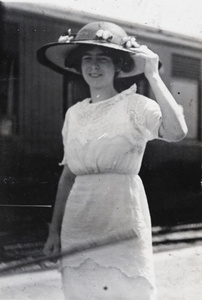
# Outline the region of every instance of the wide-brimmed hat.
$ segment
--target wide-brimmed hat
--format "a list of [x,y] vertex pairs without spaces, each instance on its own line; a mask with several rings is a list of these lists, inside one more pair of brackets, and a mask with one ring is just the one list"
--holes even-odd
[[135,76],[142,74],[144,71],[144,60],[139,57],[135,57],[134,49],[140,46],[134,37],[128,36],[126,32],[119,26],[113,23],[107,22],[99,21],[89,23],[80,29],[80,31],[75,35],[71,33],[71,29],[69,29],[67,34],[65,34],[59,38],[58,42],[46,44],[37,51],[37,58],[39,62],[43,65],[48,67],[57,72],[64,74],[68,72],[72,72],[81,75],[80,71],[76,68],[68,66],[67,61],[71,61],[74,51],[81,45],[91,45],[104,47],[113,49],[119,51],[129,53],[134,62],[132,70],[128,71],[120,70],[118,76],[120,78]]

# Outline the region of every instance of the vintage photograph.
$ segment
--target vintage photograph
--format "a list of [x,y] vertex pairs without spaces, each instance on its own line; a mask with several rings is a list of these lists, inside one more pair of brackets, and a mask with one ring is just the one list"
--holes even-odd
[[86,0],[48,1],[0,1],[0,257],[0,299],[5,300],[172,300],[201,300],[202,272],[202,188],[201,160],[202,132],[202,24],[201,15],[202,3],[198,0],[173,1],[145,0]]

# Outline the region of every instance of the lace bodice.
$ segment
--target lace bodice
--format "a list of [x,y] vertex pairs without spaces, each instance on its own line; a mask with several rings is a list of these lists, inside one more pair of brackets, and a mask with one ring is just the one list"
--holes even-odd
[[67,163],[72,171],[75,175],[94,173],[122,173],[137,174],[139,171],[143,155],[147,141],[158,137],[158,131],[161,121],[161,110],[156,102],[136,93],[136,86],[134,85],[129,89],[107,100],[95,103],[90,103],[90,99],[88,98],[70,108],[67,112],[62,132],[64,145],[64,157],[62,164]]

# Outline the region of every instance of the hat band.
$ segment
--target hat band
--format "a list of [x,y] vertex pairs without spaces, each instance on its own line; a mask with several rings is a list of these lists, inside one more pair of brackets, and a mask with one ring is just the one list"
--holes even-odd
[[91,43],[94,42],[105,43],[109,43],[120,46],[127,49],[132,48],[136,48],[140,46],[136,41],[136,37],[126,36],[122,37],[117,35],[113,35],[110,31],[106,30],[99,29],[93,37],[89,36],[90,35],[83,37],[83,34],[79,34],[79,32],[76,36],[75,34],[71,34],[71,29],[69,29],[67,35],[60,36],[58,40],[59,43],[81,42]]

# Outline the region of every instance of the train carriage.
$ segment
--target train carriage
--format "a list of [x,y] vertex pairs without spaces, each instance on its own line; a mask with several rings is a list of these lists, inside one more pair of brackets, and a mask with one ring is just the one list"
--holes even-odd
[[[26,220],[26,218],[49,221],[51,217],[58,180],[61,172],[60,162],[63,154],[61,131],[65,113],[68,107],[81,100],[81,95],[89,93],[85,84],[77,76],[70,74],[63,76],[42,66],[36,60],[36,50],[46,43],[57,41],[58,37],[69,28],[76,33],[84,24],[97,19],[95,15],[74,13],[67,11],[48,9],[39,4],[35,5],[30,3],[1,3],[0,46],[0,157],[0,209],[1,227],[18,220]],[[202,42],[193,38],[162,31],[137,24],[130,24],[121,20],[107,19],[124,27],[129,34],[136,36],[140,44],[147,44],[150,48],[158,53],[163,64],[161,75],[168,87],[174,95],[179,104],[183,106],[189,131],[186,139],[178,143],[169,143],[157,140],[148,143],[140,174],[143,179],[150,207],[153,225],[164,226],[187,223],[201,222],[201,210],[202,206],[201,191],[201,106]],[[153,97],[146,80],[137,80],[138,90],[143,94]]]

